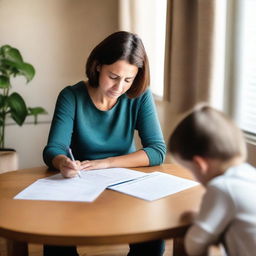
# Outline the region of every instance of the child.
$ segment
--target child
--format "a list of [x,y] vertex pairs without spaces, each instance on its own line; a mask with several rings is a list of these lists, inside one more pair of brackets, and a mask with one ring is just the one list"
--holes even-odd
[[247,163],[245,163],[246,157],[246,147],[242,132],[239,129],[224,113],[220,112],[205,104],[200,104],[178,124],[170,138],[169,143],[169,149],[175,161],[189,169],[200,183],[205,186],[206,192],[203,198],[199,213],[185,237],[185,246],[186,250],[189,255],[202,255],[206,253],[209,246],[216,243],[221,240],[223,242],[227,255],[240,256],[256,255],[256,201],[255,197],[256,193],[256,169]]

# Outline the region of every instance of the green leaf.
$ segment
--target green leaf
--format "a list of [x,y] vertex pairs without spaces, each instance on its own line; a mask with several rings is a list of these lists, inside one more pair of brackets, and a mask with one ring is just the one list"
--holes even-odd
[[17,66],[17,67],[21,74],[25,76],[27,80],[27,82],[31,81],[33,78],[35,74],[35,70],[33,66],[31,64],[25,63],[20,64],[22,65]]
[[26,77],[27,81],[28,82],[32,80],[35,74],[35,70],[33,66],[30,64],[23,62],[16,62],[18,63],[8,60],[2,60],[2,62],[6,65],[10,67],[9,69],[13,71],[11,72],[15,75],[22,75]]
[[9,45],[5,45],[1,47],[1,51],[3,55],[4,58],[13,62],[23,62],[22,56],[21,55],[18,49],[14,48]]
[[4,57],[4,53],[10,49],[13,48],[9,45],[2,45],[4,46],[0,47],[0,59]]
[[2,75],[0,75],[0,88],[7,88],[11,86],[10,83],[9,77]]
[[10,110],[11,116],[16,123],[21,126],[24,122],[27,115],[28,115],[27,110],[27,108],[25,102],[21,96],[17,93],[13,93],[9,96],[8,101],[8,103],[10,107]]
[[37,118],[39,114],[47,114],[47,112],[44,108],[40,107],[37,107],[31,108],[29,106],[28,111],[28,115],[33,115],[34,117],[34,124],[37,124],[37,119],[39,118]]
[[16,68],[17,64],[17,63],[4,59],[3,58],[0,62],[0,69],[3,75],[9,75],[9,76],[13,75],[15,77],[18,73],[19,75],[19,70]]
[[17,75],[22,75],[26,77],[27,81],[28,82],[32,80],[35,74],[35,70],[33,66],[31,64],[24,62],[23,61],[22,57],[18,49],[14,48],[9,45],[5,45],[0,48],[0,70],[3,74],[8,75],[6,74],[11,74],[15,77]]
[[28,111],[28,115],[36,115],[43,114],[47,114],[47,112],[44,108],[40,107],[36,107],[30,108],[29,106]]

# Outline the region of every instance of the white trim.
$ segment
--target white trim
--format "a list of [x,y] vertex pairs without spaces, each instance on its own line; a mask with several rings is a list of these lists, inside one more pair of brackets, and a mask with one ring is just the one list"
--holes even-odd
[[256,146],[256,135],[247,133],[248,132],[244,132],[244,135],[247,143],[251,144]]

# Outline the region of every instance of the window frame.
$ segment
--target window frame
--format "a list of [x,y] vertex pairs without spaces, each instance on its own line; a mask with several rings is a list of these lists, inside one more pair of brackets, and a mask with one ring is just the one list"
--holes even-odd
[[[239,110],[241,107],[241,100],[239,99],[241,94],[241,76],[237,74],[239,74],[241,59],[241,46],[242,42],[241,35],[241,20],[243,8],[244,3],[240,0],[229,0],[227,4],[226,37],[226,45],[225,68],[225,84],[224,93],[225,97],[224,106],[224,111],[232,117],[239,126]],[[256,131],[253,133],[242,129],[244,132],[247,141],[255,145],[256,145]]]

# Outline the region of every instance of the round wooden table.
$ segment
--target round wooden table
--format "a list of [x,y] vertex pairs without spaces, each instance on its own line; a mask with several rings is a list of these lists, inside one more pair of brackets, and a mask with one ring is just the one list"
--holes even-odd
[[[38,167],[36,168],[26,169],[5,173],[0,175],[0,235],[8,239],[9,249],[9,255],[15,255],[15,250],[20,250],[18,255],[27,255],[27,243],[33,243],[63,245],[99,245],[133,243],[158,239],[165,239],[182,237],[189,224],[180,221],[180,216],[184,211],[191,210],[198,210],[203,190],[202,186],[197,186],[152,202],[145,201],[137,198],[110,190],[105,190],[93,203],[77,202],[43,201],[25,200],[13,200],[14,196],[38,179],[43,178],[56,173],[47,169],[47,167]],[[138,168],[132,168],[132,169],[145,172],[160,171],[186,178],[192,178],[188,171],[172,164],[166,164],[161,166]]]

